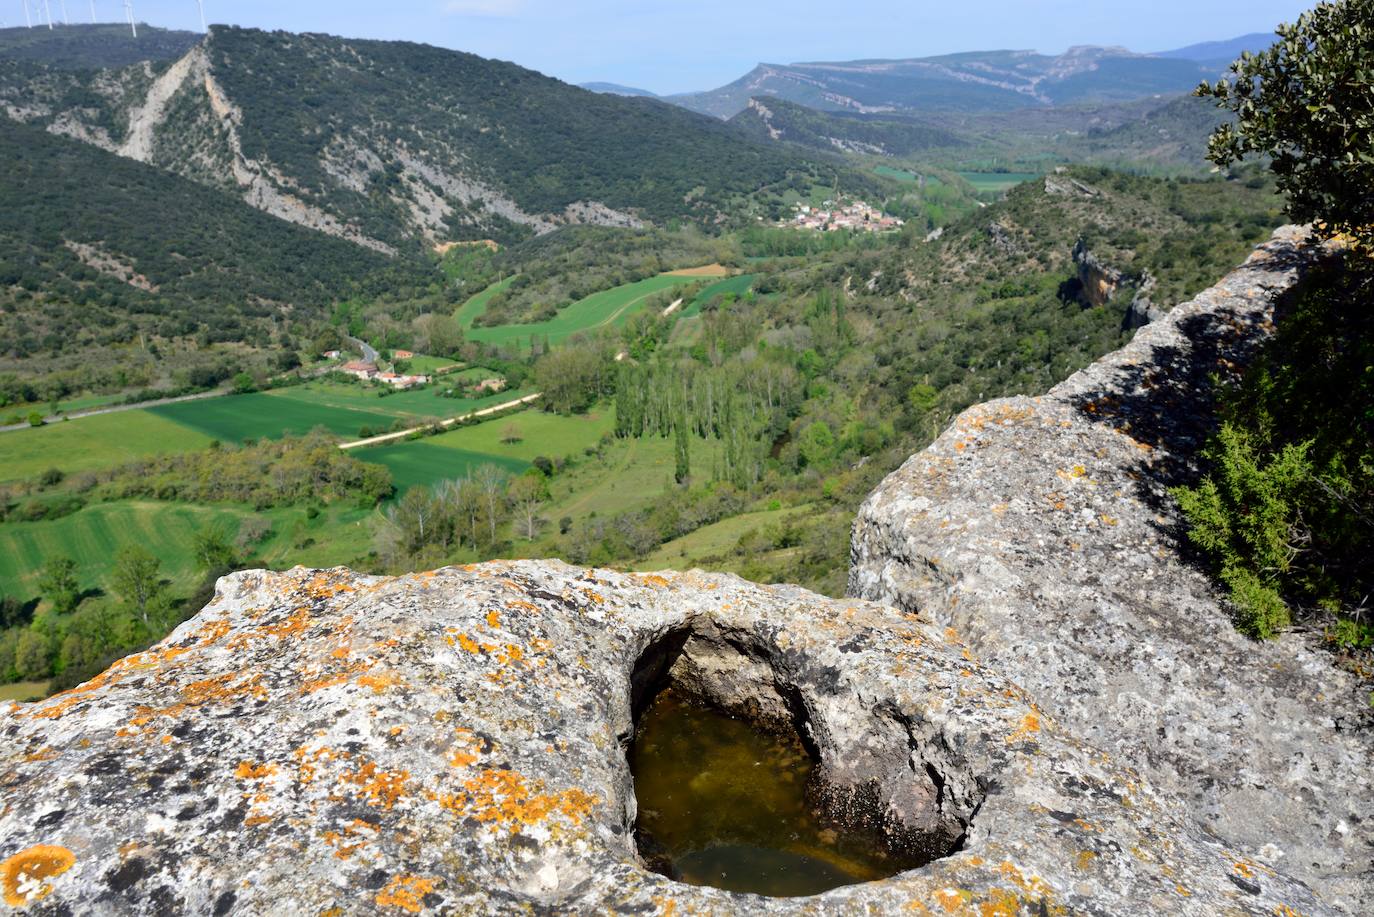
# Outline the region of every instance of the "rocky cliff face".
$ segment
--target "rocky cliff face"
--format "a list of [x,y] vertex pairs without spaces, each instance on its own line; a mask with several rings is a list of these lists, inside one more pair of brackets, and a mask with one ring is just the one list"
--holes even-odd
[[[337,571],[248,572],[223,579],[213,603],[151,651],[131,656],[74,692],[0,713],[0,880],[7,903],[38,913],[545,913],[702,914],[959,912],[1012,913],[1322,913],[1326,907],[1310,890],[1201,830],[1188,810],[1127,766],[1078,739],[1011,682],[980,665],[956,632],[923,616],[861,601],[833,601],[790,587],[758,587],[727,576],[621,574],[524,561],[382,579]],[[825,798],[838,817],[878,825],[892,844],[921,844],[949,855],[920,870],[804,900],[769,899],[677,884],[641,867],[631,835],[637,809],[625,753],[636,710],[667,681],[732,710],[796,722],[817,752]]]
[[1269,332],[1275,302],[1318,254],[1302,244],[1300,232],[1287,228],[1220,284],[1140,331],[1130,345],[1082,371],[1040,398],[1010,398],[966,411],[937,442],[888,478],[862,507],[853,535],[850,594],[891,603],[954,629],[981,660],[1025,689],[1055,719],[1185,805],[1205,828],[1259,861],[1307,880],[1330,902],[1356,913],[1374,899],[1374,818],[1369,771],[1374,728],[1361,688],[1296,636],[1261,645],[1238,635],[1213,584],[1189,559],[1179,513],[1167,489],[1193,476],[1193,457],[1212,427],[1213,380],[1242,364]]

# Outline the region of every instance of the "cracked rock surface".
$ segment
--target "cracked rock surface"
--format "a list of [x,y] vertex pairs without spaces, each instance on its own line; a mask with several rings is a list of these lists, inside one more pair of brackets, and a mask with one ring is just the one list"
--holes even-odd
[[[1153,787],[1124,762],[1081,741],[1008,679],[982,666],[954,630],[918,614],[858,600],[829,600],[794,587],[760,587],[723,574],[624,574],[531,561],[480,565],[388,579],[333,571],[243,572],[222,579],[213,602],[149,652],[134,654],[73,692],[0,710],[0,877],[6,902],[30,913],[360,914],[364,913],[883,914],[895,912],[1313,914],[1329,910],[1308,888],[1201,830],[1187,806]],[[917,871],[804,899],[771,899],[677,884],[640,866],[632,836],[636,802],[623,750],[651,675],[681,664],[702,694],[764,715],[780,697],[800,719],[834,791],[872,806],[867,814],[895,832],[943,823],[963,832],[962,849]]]
[[1374,900],[1374,791],[1370,779],[1374,732],[1365,689],[1299,635],[1259,644],[1236,632],[1223,598],[1190,555],[1170,486],[1196,479],[1193,458],[1213,428],[1213,380],[1241,367],[1271,331],[1275,304],[1320,254],[1289,226],[1213,288],[1138,332],[1131,343],[1072,377],[1043,397],[1002,399],[967,410],[932,446],[887,478],[863,505],[853,531],[850,594],[891,603],[954,629],[982,662],[1019,685],[1068,731],[1137,769],[1158,790],[1179,800],[1203,827],[1252,858],[1307,881],[1331,906],[1363,914]]

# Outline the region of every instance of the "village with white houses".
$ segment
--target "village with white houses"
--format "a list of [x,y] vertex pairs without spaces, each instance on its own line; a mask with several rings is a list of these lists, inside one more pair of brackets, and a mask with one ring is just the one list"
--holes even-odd
[[[406,390],[419,386],[427,385],[436,380],[436,375],[420,374],[406,374],[380,368],[378,363],[366,360],[351,360],[339,363],[347,355],[338,349],[323,353],[325,359],[339,364],[332,370],[366,383],[385,385],[397,390]],[[462,390],[468,395],[475,397],[499,393],[507,389],[507,381],[499,376],[466,379],[462,384]],[[407,350],[396,350],[390,355],[394,361],[412,360],[416,354]],[[463,364],[459,363],[438,369],[437,376],[443,376],[451,372],[464,369]]]
[[[415,374],[399,374],[393,371],[381,370],[376,363],[354,359],[339,366],[337,371],[365,382],[377,382],[401,390],[428,384],[431,380],[431,376]],[[393,358],[397,360],[409,359],[415,355],[411,351],[400,350],[393,352]],[[335,350],[324,353],[326,359],[338,361],[342,356],[342,352]]]
[[903,220],[887,215],[863,201],[825,200],[818,208],[801,202],[795,205],[796,212],[792,219],[783,221],[778,225],[821,231],[836,231],[846,229],[870,232],[894,231],[905,225]]

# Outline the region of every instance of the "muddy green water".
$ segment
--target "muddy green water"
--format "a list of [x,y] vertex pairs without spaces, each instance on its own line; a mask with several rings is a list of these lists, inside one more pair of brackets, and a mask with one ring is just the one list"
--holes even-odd
[[778,897],[812,895],[832,888],[890,876],[905,867],[888,858],[872,839],[849,835],[824,822],[806,801],[806,786],[815,765],[796,736],[784,737],[762,734],[750,723],[681,701],[671,690],[661,693],[642,716],[630,759],[639,811],[637,828],[641,852],[651,867],[681,882]]

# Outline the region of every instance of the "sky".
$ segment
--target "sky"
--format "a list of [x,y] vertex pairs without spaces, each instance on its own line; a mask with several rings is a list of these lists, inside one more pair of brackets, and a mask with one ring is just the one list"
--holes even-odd
[[[1270,29],[1314,4],[1297,0],[984,0],[972,4],[941,0],[701,0],[374,0],[203,0],[209,22],[328,33],[352,37],[413,40],[512,61],[570,82],[608,81],[666,93],[711,89],[737,79],[758,63],[913,57],[961,51],[1011,48],[1056,53],[1078,44],[1122,45],[1136,51],[1158,51]],[[163,27],[200,29],[196,0],[132,0],[137,19]],[[64,8],[73,21],[90,21],[92,0],[27,0],[40,11],[45,1],[59,20]],[[0,19],[10,26],[24,23],[24,0],[0,0]],[[124,0],[93,0],[99,21],[123,20]]]

